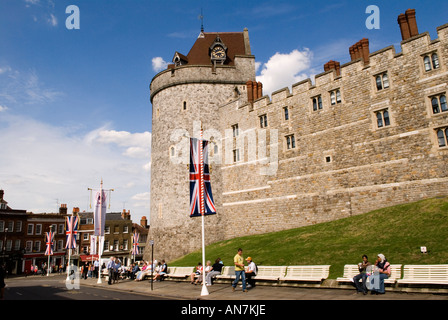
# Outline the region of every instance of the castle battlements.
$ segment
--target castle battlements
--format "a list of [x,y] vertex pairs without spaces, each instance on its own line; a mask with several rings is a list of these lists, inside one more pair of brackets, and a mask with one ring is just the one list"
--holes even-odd
[[402,59],[406,59],[408,55],[415,56],[437,48],[446,45],[448,37],[448,23],[437,28],[438,37],[432,40],[428,31],[405,40],[400,43],[401,52],[397,53],[395,47],[392,45],[376,51],[369,54],[369,64],[365,64],[363,58],[358,58],[340,66],[340,75],[333,69],[315,75],[314,85],[310,78],[298,82],[291,85],[291,90],[287,87],[276,90],[270,96],[265,96],[255,101],[251,110],[255,110],[261,107],[284,100],[288,97],[298,95],[306,95],[310,97],[320,92],[324,92],[333,86],[337,87],[343,85],[345,80],[352,77],[360,77],[363,71],[371,75],[380,72],[386,62],[390,66],[394,64],[401,65]]

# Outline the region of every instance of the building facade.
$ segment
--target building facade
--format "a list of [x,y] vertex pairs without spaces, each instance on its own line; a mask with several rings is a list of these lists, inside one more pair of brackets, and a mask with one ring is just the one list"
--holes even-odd
[[[448,24],[437,27],[437,39],[431,39],[428,32],[419,33],[414,10],[408,10],[397,18],[402,35],[401,53],[392,46],[370,53],[368,39],[363,39],[347,49],[352,60],[346,64],[330,60],[324,67],[324,72],[315,76],[314,83],[309,79],[272,93],[271,97],[263,96],[261,84],[255,82],[254,58],[250,52],[247,30],[240,34],[244,41],[244,55],[231,55],[237,44],[220,33],[208,33],[199,37],[187,57],[177,53],[168,69],[156,75],[151,84],[151,100],[153,104],[150,239],[154,239],[157,256],[169,260],[200,248],[201,243],[200,220],[189,218],[188,136],[197,136],[201,125],[204,130],[204,138],[217,144],[211,151],[212,184],[218,215],[206,217],[207,243],[245,235],[258,234],[310,225],[360,214],[383,207],[447,194],[448,180],[448,112],[446,97],[448,89]],[[222,50],[213,50],[221,44]]]
[[26,210],[16,210],[8,206],[8,202],[4,198],[4,190],[0,190],[0,250],[1,254],[0,263],[5,263],[6,269],[9,274],[19,274],[23,272],[23,264],[24,248],[25,244],[24,239],[26,227],[27,215]]

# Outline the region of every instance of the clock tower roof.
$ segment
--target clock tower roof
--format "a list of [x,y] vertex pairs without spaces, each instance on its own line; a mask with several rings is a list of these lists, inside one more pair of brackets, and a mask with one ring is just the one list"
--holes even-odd
[[233,66],[235,61],[235,56],[240,55],[251,55],[248,32],[246,28],[243,32],[204,32],[202,36],[197,39],[187,56],[186,55],[187,65],[211,65],[212,63],[210,57],[210,49],[215,43],[216,39],[220,39],[221,42],[226,49],[227,57],[225,65]]

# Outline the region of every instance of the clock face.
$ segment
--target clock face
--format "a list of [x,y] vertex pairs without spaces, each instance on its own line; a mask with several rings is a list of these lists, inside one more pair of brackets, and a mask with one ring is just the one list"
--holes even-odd
[[212,50],[211,57],[214,59],[224,59],[226,55],[225,51],[222,47],[218,46]]

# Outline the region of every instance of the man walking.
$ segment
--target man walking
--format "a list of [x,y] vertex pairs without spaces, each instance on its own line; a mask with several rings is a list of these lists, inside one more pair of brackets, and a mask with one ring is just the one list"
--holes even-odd
[[247,292],[246,287],[246,283],[244,267],[244,260],[242,256],[242,250],[243,249],[239,248],[237,253],[234,258],[235,272],[236,277],[235,280],[232,285],[232,291],[235,291],[235,289],[238,283],[240,277],[241,277],[242,283],[243,292]]
[[111,285],[114,278],[115,260],[115,258],[113,257],[111,257],[107,265],[108,274],[109,274],[108,284]]

